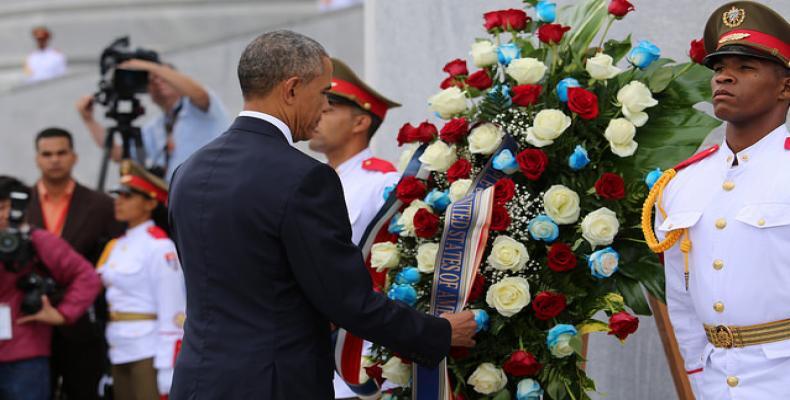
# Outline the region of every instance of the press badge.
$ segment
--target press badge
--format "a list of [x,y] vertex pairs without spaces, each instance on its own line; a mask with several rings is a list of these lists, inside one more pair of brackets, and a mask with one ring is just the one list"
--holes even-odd
[[8,340],[12,338],[12,332],[11,309],[8,304],[0,304],[0,340]]

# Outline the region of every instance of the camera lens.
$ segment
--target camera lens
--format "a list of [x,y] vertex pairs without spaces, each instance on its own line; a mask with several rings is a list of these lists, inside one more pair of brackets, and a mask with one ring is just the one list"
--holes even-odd
[[20,240],[17,234],[6,232],[0,232],[0,253],[12,253],[16,251],[20,243]]

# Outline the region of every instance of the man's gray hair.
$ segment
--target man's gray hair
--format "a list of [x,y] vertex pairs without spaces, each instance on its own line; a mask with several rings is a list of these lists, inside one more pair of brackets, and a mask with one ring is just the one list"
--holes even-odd
[[316,41],[306,36],[287,30],[278,30],[265,33],[254,39],[245,49],[240,58],[237,71],[242,93],[245,99],[260,97],[267,95],[277,84],[291,77],[296,76],[308,82],[323,73],[323,57],[328,57],[326,50]]

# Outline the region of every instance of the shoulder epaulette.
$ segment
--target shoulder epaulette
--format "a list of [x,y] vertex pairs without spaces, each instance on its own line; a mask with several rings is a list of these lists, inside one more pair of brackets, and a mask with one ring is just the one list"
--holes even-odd
[[151,236],[156,239],[167,239],[168,237],[167,233],[161,228],[157,226],[152,226],[147,229],[147,233]]
[[393,172],[397,171],[394,165],[388,161],[374,157],[370,157],[372,158],[367,159],[362,162],[362,167],[364,170],[385,173]]
[[784,143],[784,147],[786,150],[790,150],[790,137],[789,137],[787,138],[786,138]]
[[702,151],[696,154],[684,161],[680,163],[673,168],[676,172],[703,159],[713,154],[719,150],[720,145],[714,145],[705,150]]

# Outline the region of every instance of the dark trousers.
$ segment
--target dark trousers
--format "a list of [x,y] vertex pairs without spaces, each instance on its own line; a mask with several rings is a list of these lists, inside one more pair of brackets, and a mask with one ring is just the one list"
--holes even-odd
[[11,362],[6,362],[0,363],[0,400],[49,400],[50,394],[50,381],[49,362],[48,357],[37,357],[29,359]]
[[102,375],[109,372],[109,362],[107,358],[107,347],[102,329],[88,320],[88,316],[83,316],[74,325],[59,327],[53,330],[52,352],[51,363],[54,393],[60,394],[57,400],[99,400],[98,387]]
[[129,363],[112,365],[111,369],[113,380],[113,392],[115,400],[158,400],[159,396],[157,384],[157,372],[153,365],[153,358],[150,358]]

